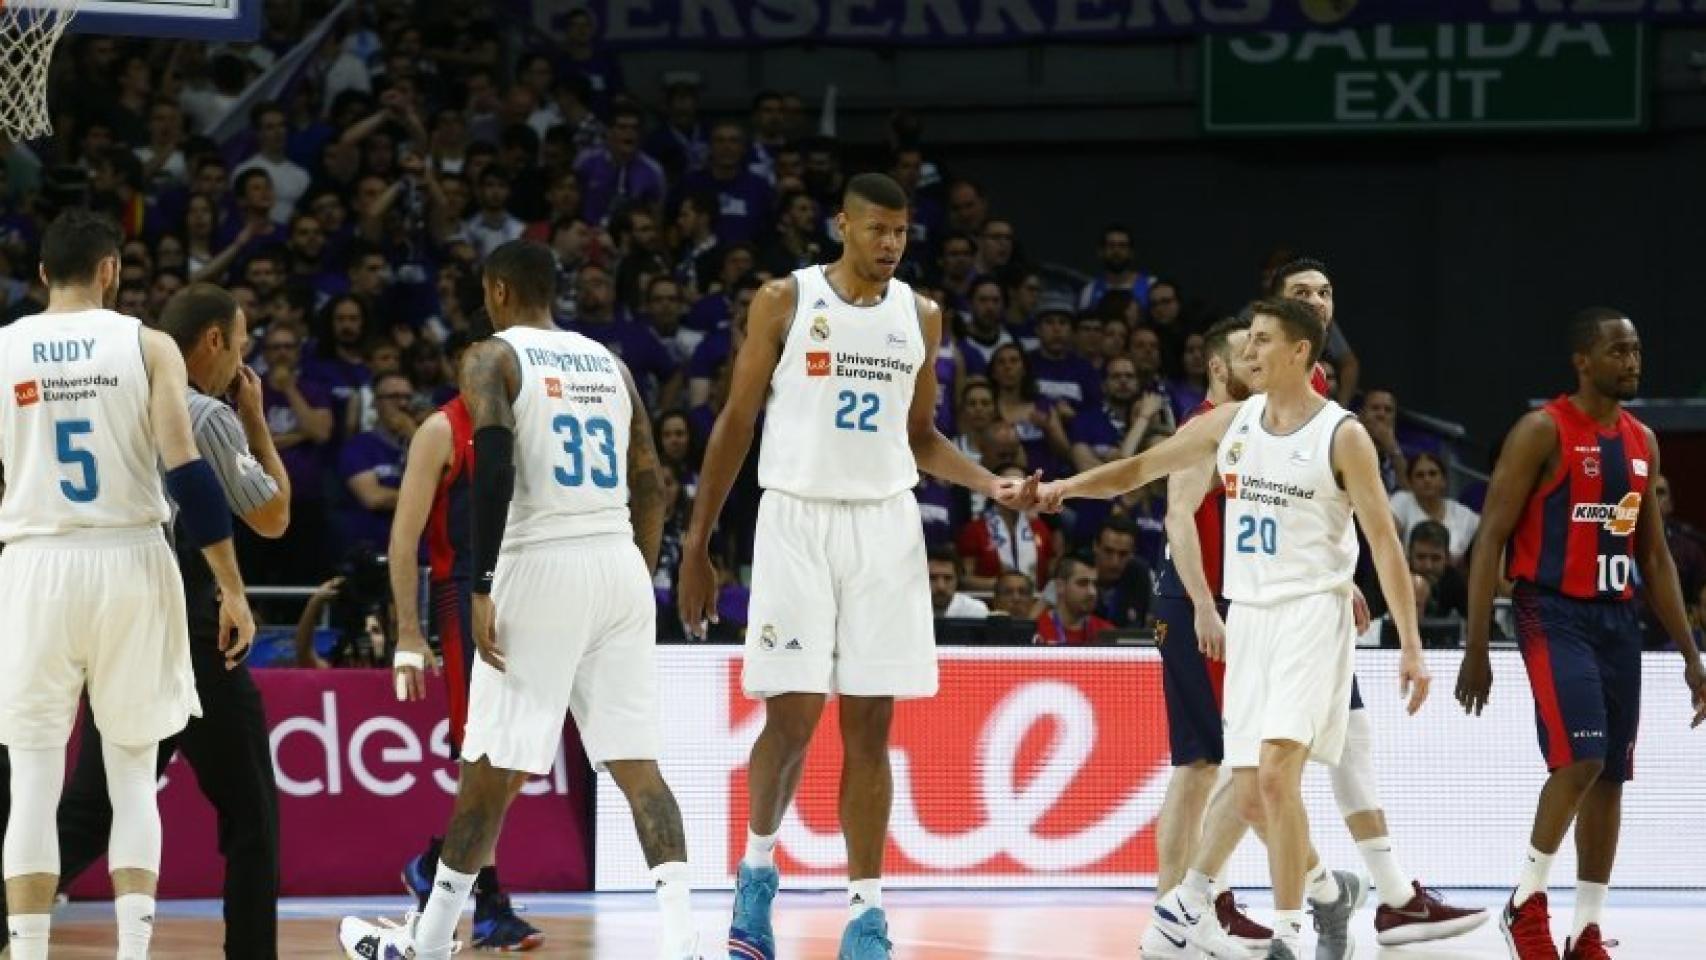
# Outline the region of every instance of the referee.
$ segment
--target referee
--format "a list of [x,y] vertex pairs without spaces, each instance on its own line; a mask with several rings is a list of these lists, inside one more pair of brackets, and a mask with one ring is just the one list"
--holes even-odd
[[[181,750],[217,815],[219,847],[227,862],[223,892],[227,959],[272,960],[277,957],[277,906],[280,876],[277,794],[265,714],[260,694],[245,663],[227,660],[218,647],[217,590],[209,568],[185,538],[176,537],[185,587],[192,659],[203,714],[159,748],[160,771]],[[193,433],[201,456],[214,467],[231,510],[262,537],[281,537],[289,523],[290,483],[267,428],[258,376],[241,362],[248,344],[247,321],[231,294],[209,283],[187,286],[168,301],[157,326],[175,340],[184,356],[190,384],[188,401]],[[82,742],[76,767],[58,810],[63,886],[67,886],[106,851],[112,817],[98,737],[85,706]],[[235,398],[235,410],[220,398],[228,393]]]

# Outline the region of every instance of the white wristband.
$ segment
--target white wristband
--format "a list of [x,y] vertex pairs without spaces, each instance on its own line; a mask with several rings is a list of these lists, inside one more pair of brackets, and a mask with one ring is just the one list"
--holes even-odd
[[411,668],[418,669],[424,669],[426,665],[425,657],[421,654],[413,651],[397,650],[393,656],[393,669]]

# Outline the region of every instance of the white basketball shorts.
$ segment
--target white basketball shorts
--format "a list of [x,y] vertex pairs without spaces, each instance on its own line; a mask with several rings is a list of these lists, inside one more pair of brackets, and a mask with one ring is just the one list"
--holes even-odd
[[1312,759],[1336,765],[1346,741],[1353,667],[1355,631],[1348,587],[1269,605],[1232,603],[1227,621],[1226,675],[1224,692],[1225,764],[1232,767],[1257,767],[1263,740],[1289,740],[1309,746]]
[[469,762],[485,757],[493,767],[539,775],[549,773],[558,752],[565,712],[571,710],[590,761],[601,771],[610,760],[656,760],[659,747],[655,654],[655,597],[644,559],[630,537],[612,534],[503,549],[493,581],[497,641],[507,664],[502,672],[477,659],[474,665],[462,757]]
[[179,732],[201,709],[191,665],[183,582],[161,527],[151,526],[97,530],[21,540],[0,551],[0,684],[0,744],[27,749],[58,749],[68,741],[85,685],[97,726],[107,740],[126,747],[144,747]]
[[938,675],[925,546],[917,503],[911,491],[878,501],[808,500],[770,489],[764,493],[757,519],[743,679],[746,694],[758,698],[793,692],[905,698],[930,697],[938,690]]

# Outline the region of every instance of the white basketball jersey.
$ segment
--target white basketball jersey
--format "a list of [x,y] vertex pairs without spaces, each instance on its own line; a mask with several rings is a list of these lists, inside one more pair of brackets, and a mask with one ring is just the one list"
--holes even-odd
[[160,473],[158,450],[149,413],[150,385],[141,345],[140,321],[105,309],[30,316],[0,330],[0,377],[8,387],[0,405],[0,464],[4,471],[5,494],[0,504],[0,541],[7,542],[92,528],[118,528],[165,524],[169,516]]
[[615,357],[601,344],[573,332],[514,326],[496,335],[514,348],[520,372],[519,390],[512,406],[515,423],[515,485],[503,542],[506,547],[606,534],[632,535],[626,472],[632,410],[630,396]]
[[1349,413],[1330,400],[1305,424],[1288,435],[1274,436],[1261,424],[1267,396],[1257,395],[1244,402],[1218,446],[1217,461],[1225,491],[1223,595],[1237,603],[1271,604],[1332,590],[1351,582],[1359,554],[1349,495],[1339,486],[1330,461],[1334,432]]
[[918,372],[927,354],[913,292],[906,283],[891,278],[882,301],[866,308],[849,305],[831,288],[820,265],[796,271],[797,303],[771,383],[759,469],[760,485],[808,499],[882,500],[915,487],[919,476],[908,438],[907,420]]

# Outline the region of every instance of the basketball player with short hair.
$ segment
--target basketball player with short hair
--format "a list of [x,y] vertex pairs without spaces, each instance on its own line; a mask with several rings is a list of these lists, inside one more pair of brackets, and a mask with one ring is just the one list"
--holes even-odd
[[1651,607],[1682,655],[1697,727],[1706,717],[1706,675],[1692,634],[1656,498],[1645,496],[1661,468],[1657,436],[1622,406],[1638,393],[1643,348],[1634,324],[1621,311],[1595,307],[1576,314],[1568,329],[1577,389],[1520,418],[1507,437],[1491,479],[1470,569],[1467,643],[1456,695],[1466,710],[1479,716],[1493,684],[1487,634],[1502,552],[1510,581],[1519,645],[1533,692],[1539,743],[1550,774],[1541,792],[1524,869],[1499,921],[1514,959],[1555,960],[1559,956],[1549,925],[1546,890],[1551,861],[1574,822],[1578,869],[1574,922],[1564,947],[1565,960],[1608,960],[1600,922],[1616,852],[1623,786],[1632,777],[1642,678],[1642,629],[1633,597],[1636,572]]
[[60,865],[55,816],[64,778],[65,750],[85,685],[100,730],[113,816],[108,852],[118,923],[118,958],[138,960],[149,953],[161,849],[155,773],[158,744],[201,712],[191,665],[183,582],[162,528],[170,516],[165,492],[179,505],[182,533],[206,558],[220,591],[217,643],[228,664],[240,661],[255,632],[231,541],[232,521],[218,477],[198,453],[190,426],[186,364],[171,337],[108,309],[121,274],[121,233],[111,221],[78,208],[60,215],[43,235],[40,272],[50,294],[46,311],[0,329],[0,379],[12,386],[0,401],[0,466],[7,484],[0,502],[0,650],[0,741],[10,748],[11,804],[3,854],[11,956],[17,960],[45,959]]
[[1031,505],[1037,478],[1002,480],[966,458],[935,426],[936,352],[942,340],[942,309],[893,277],[908,236],[908,200],[902,188],[886,175],[867,173],[850,178],[836,222],[845,244],[841,259],[766,283],[749,311],[746,339],[736,358],[728,401],[710,437],[691,526],[684,544],[678,599],[683,623],[698,637],[717,616],[708,538],[753,440],[754,421],[762,408],[766,416],[758,477],[765,490],[758,512],[743,680],[747,695],[766,699],[766,721],[749,761],[749,837],[739,875],[728,955],[743,960],[772,960],[776,956],[770,913],[779,882],[774,857],[777,830],[799,784],[804,756],[829,695],[838,695],[844,753],[839,812],[848,850],[850,918],[837,955],[844,960],[890,957],[880,880],[892,794],[887,740],[895,699],[932,696],[938,682],[923,526],[912,490],[921,470],[1018,508]]
[[[1143,454],[1043,486],[1044,506],[1055,510],[1067,496],[1113,497],[1197,465],[1213,453],[1226,496],[1224,594],[1232,604],[1227,633],[1225,751],[1243,807],[1261,806],[1277,913],[1268,957],[1289,960],[1298,956],[1306,882],[1322,937],[1317,956],[1347,957],[1353,948],[1344,930],[1367,891],[1365,881],[1350,872],[1318,870],[1301,793],[1301,774],[1309,758],[1336,764],[1346,744],[1355,635],[1350,592],[1357,552],[1353,513],[1364,521],[1382,584],[1395,596],[1410,579],[1380,477],[1372,441],[1354,417],[1310,388],[1309,378],[1325,336],[1319,314],[1290,300],[1268,300],[1255,305],[1246,349],[1252,398],[1223,405],[1190,421],[1179,433]],[[1400,681],[1411,713],[1420,708],[1430,685],[1413,608],[1393,610],[1401,641]]]
[[474,640],[480,657],[473,670],[457,797],[426,909],[395,928],[345,918],[339,938],[351,958],[414,954],[420,960],[445,960],[453,950],[452,937],[479,870],[489,864],[505,811],[529,775],[548,774],[557,754],[564,710],[572,711],[592,764],[609,773],[628,799],[662,910],[660,960],[697,959],[682,822],[676,802],[657,768],[658,734],[655,665],[655,603],[651,583],[666,515],[648,417],[626,367],[600,344],[552,324],[555,263],[548,247],[516,240],[495,249],[483,267],[485,304],[497,336],[468,349],[461,383],[473,430],[471,523]]
[[[440,639],[449,712],[448,735],[453,756],[462,756],[472,666],[476,656],[471,623],[472,583],[468,533],[473,453],[473,424],[464,400],[458,395],[429,416],[411,438],[391,529],[388,557],[392,599],[397,615],[398,641],[393,657],[398,699],[417,700],[425,697],[424,672],[439,665],[427,641],[420,617],[417,556],[424,531],[429,565],[430,616]],[[535,949],[545,941],[544,933],[518,916],[499,882],[494,864],[482,865],[473,888],[475,907],[471,941],[476,949],[516,952]],[[433,871],[442,854],[442,837],[432,837],[425,851],[409,860],[402,870],[403,881],[424,911],[433,887]]]

